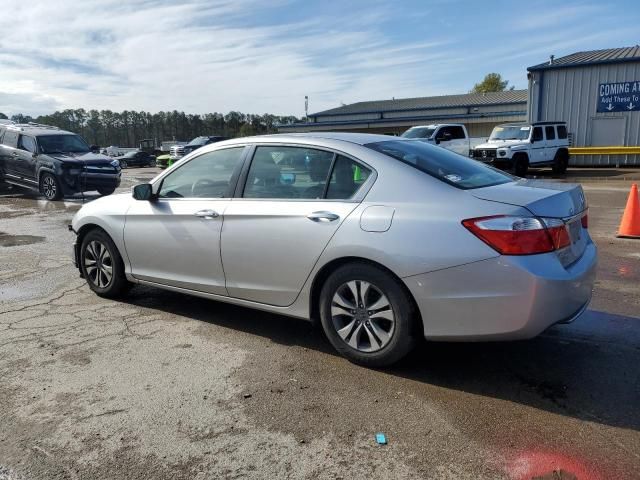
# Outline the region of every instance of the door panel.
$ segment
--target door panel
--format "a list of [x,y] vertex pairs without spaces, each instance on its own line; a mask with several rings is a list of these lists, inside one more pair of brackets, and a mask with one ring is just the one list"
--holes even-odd
[[131,272],[136,278],[163,284],[222,295],[227,295],[224,283],[224,274],[220,257],[220,236],[224,211],[230,200],[160,199],[152,202],[144,201],[136,201],[128,211],[124,232],[126,250],[131,266]]
[[[328,201],[245,200],[236,199],[226,208],[222,238],[222,260],[226,276],[226,287],[230,296],[278,306],[286,306],[293,303],[323,250],[346,217],[356,208],[357,203]],[[331,214],[339,218],[332,220]]]

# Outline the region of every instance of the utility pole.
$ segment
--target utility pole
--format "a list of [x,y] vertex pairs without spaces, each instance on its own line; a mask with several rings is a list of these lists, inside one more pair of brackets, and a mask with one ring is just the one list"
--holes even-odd
[[305,114],[306,122],[308,122],[309,121],[308,116],[308,97],[309,96],[305,95]]

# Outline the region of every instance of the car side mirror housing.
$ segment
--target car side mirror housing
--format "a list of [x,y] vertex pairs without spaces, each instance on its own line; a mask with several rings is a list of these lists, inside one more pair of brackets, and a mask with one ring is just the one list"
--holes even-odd
[[154,196],[151,184],[139,184],[134,186],[132,191],[132,195],[134,199],[144,201],[149,201],[154,199]]

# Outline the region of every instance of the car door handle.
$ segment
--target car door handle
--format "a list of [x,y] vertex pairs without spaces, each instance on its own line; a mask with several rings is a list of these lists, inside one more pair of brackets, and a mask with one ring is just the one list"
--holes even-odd
[[337,220],[340,218],[339,215],[326,211],[316,211],[318,212],[313,212],[307,216],[308,219],[317,222],[329,222]]
[[201,210],[194,213],[195,216],[206,219],[212,219],[218,217],[219,215],[216,211],[209,209],[203,209],[205,210]]

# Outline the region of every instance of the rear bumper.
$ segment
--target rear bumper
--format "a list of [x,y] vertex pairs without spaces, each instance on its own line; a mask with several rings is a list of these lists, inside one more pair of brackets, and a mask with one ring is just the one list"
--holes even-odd
[[424,323],[424,334],[427,339],[453,341],[513,340],[531,338],[539,334],[554,324],[571,322],[585,311],[591,299],[597,262],[597,249],[590,240],[582,256],[578,261],[566,268],[559,262],[555,253],[530,256],[502,256],[470,264],[425,274],[409,277],[403,279],[416,300]]

